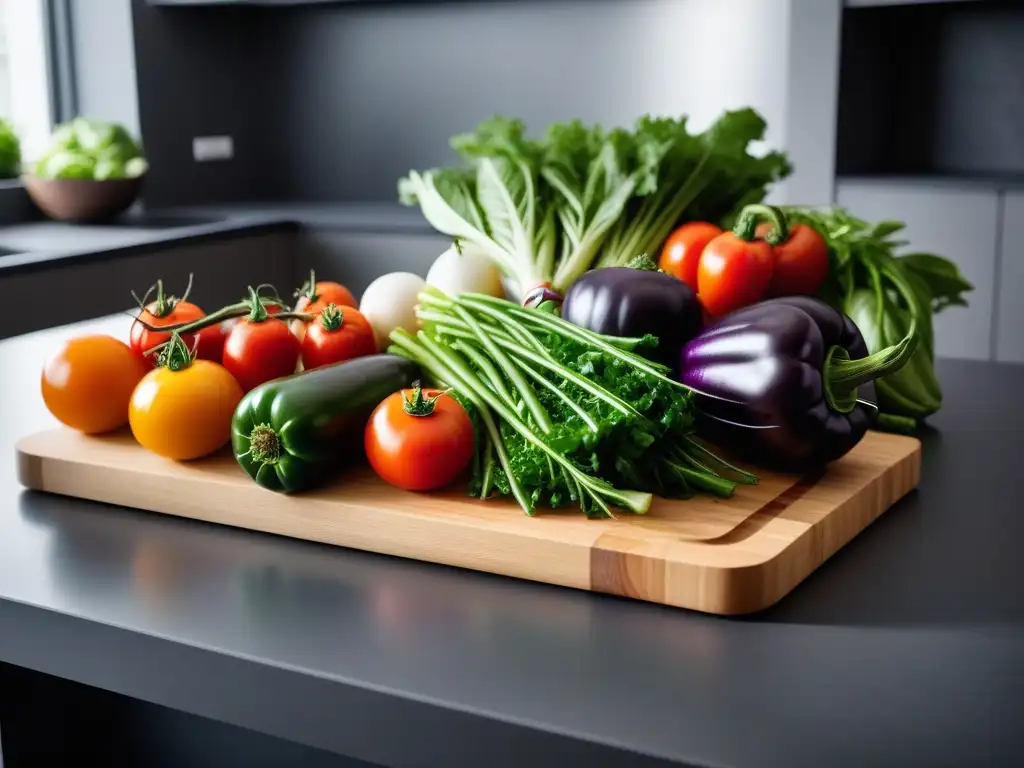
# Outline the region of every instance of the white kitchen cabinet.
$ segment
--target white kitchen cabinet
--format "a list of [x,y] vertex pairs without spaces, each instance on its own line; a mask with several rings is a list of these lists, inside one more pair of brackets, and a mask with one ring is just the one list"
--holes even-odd
[[994,358],[993,318],[1000,195],[995,188],[918,180],[884,180],[840,180],[837,185],[837,202],[857,216],[872,221],[895,219],[906,222],[905,239],[910,241],[909,250],[935,253],[956,262],[965,276],[976,288],[966,296],[970,307],[949,307],[935,317],[936,354],[943,357],[985,360]]
[[996,359],[1008,362],[1024,363],[1024,191],[1005,192],[1000,242],[996,336]]

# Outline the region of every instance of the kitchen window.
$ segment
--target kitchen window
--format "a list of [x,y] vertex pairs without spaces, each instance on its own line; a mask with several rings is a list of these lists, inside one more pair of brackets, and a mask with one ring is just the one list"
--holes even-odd
[[0,115],[11,121],[21,141],[23,162],[31,162],[44,152],[52,127],[47,36],[47,18],[44,0],[0,0]]

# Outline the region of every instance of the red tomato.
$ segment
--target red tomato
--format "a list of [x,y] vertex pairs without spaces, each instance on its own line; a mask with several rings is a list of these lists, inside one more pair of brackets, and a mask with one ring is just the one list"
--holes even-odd
[[[826,279],[829,271],[829,252],[827,243],[823,236],[811,227],[803,224],[797,224],[789,228],[789,238],[773,247],[774,263],[773,275],[766,293],[769,297],[792,295],[815,295]],[[771,224],[763,223],[757,227],[757,237],[764,237],[772,228]]]
[[698,297],[710,315],[717,318],[760,300],[763,296],[771,280],[773,267],[773,254],[771,246],[760,240],[747,241],[730,232],[725,232],[712,240],[705,248],[699,262],[697,279]]
[[239,321],[229,332],[224,344],[223,365],[231,373],[246,392],[265,382],[295,373],[300,353],[300,343],[284,322],[271,318],[255,322],[246,318]]
[[379,404],[368,421],[364,440],[366,454],[372,467],[381,478],[393,485],[410,491],[425,491],[443,487],[458,477],[468,466],[473,456],[474,438],[472,423],[462,406],[448,394],[433,390],[422,391],[418,388],[394,393]]
[[697,281],[698,267],[701,255],[708,243],[723,232],[721,228],[709,222],[691,222],[678,227],[666,241],[661,253],[658,264],[659,269],[680,279],[696,291],[698,287]]
[[[158,301],[151,303],[138,315],[138,319],[152,326],[166,326],[195,321],[205,316],[205,312],[196,305],[188,301],[171,299],[161,315]],[[140,357],[149,361],[153,367],[157,364],[157,353],[147,354],[153,348],[167,341],[170,337],[169,333],[148,330],[138,322],[133,322],[130,333],[130,345],[133,352]],[[198,332],[199,339],[196,354],[197,358],[218,362],[221,357],[224,339],[223,333],[219,326],[214,325]],[[195,333],[181,335],[190,350],[195,343]]]
[[350,307],[341,308],[332,304],[326,307],[317,318],[308,324],[301,346],[303,367],[307,370],[378,352],[373,330],[366,318],[358,311]]

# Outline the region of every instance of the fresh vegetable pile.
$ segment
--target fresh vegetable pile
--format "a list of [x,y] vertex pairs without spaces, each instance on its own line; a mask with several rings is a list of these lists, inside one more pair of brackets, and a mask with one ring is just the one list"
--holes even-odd
[[[261,487],[288,494],[316,487],[354,463],[367,462],[384,481],[407,491],[426,492],[462,481],[478,498],[512,497],[528,515],[544,507],[576,506],[590,518],[613,517],[616,510],[646,514],[654,497],[685,498],[699,492],[726,498],[757,476],[718,457],[721,452],[752,467],[808,474],[847,454],[870,428],[910,429],[942,404],[934,369],[933,313],[964,302],[971,287],[951,262],[931,254],[898,255],[900,222],[869,224],[841,211],[764,205],[765,187],[790,171],[782,154],[754,157],[747,148],[765,129],[755,112],[729,112],[703,134],[689,134],[684,121],[642,119],[631,133],[572,123],[553,125],[542,139],[529,139],[519,121],[496,118],[453,140],[463,166],[411,174],[401,182],[402,195],[454,241],[422,277],[407,271],[381,275],[357,299],[344,285],[310,276],[289,307],[271,286],[249,287],[245,299],[208,313],[189,300],[191,283],[180,298],[166,294],[161,280],[142,298],[126,344],[109,337],[72,338],[47,364],[42,376],[43,399],[59,421],[86,433],[101,433],[128,425],[140,445],[171,460],[191,460],[230,446],[239,465]],[[66,127],[64,148],[120,146],[119,134],[84,123]]]
[[456,136],[450,142],[464,163],[460,166],[411,173],[399,183],[401,201],[419,207],[432,226],[490,259],[506,276],[523,299],[539,287],[550,287],[560,294],[592,266],[623,266],[640,253],[656,253],[670,232],[683,220],[705,220],[725,225],[744,204],[762,200],[768,185],[786,176],[791,170],[784,156],[774,151],[758,158],[749,152],[749,145],[763,138],[765,123],[755,111],[748,109],[727,113],[702,133],[691,133],[685,120],[641,118],[631,131],[588,126],[579,121],[552,124],[542,139],[527,138],[524,122],[499,116],[482,122],[473,132]]
[[47,151],[35,164],[34,172],[37,177],[44,179],[84,179],[97,181],[138,177],[144,174],[148,167],[138,144],[121,124],[82,117],[78,117],[68,122],[57,126],[53,133]]

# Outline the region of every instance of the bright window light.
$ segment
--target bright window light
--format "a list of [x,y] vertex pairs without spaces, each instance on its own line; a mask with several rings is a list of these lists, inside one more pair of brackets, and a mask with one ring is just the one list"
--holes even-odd
[[12,122],[21,141],[23,162],[30,163],[44,153],[52,127],[44,8],[43,0],[0,0],[0,115]]

